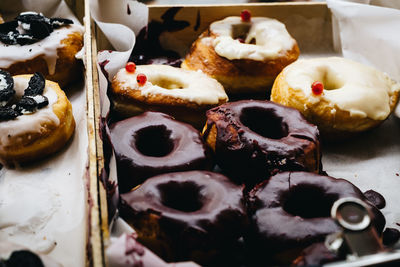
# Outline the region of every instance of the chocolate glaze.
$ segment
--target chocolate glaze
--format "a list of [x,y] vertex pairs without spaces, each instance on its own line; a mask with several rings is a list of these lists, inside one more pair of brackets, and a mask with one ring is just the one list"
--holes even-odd
[[[336,200],[345,197],[354,197],[366,202],[366,199],[360,190],[351,183],[343,179],[338,179],[306,172],[283,172],[271,177],[270,179],[258,185],[250,192],[247,200],[248,204],[248,213],[251,218],[249,235],[247,237],[247,241],[257,249],[267,249],[272,252],[278,253],[287,250],[293,251],[297,249],[301,249],[315,242],[321,241],[329,234],[340,231],[340,228],[330,216],[330,211],[333,204]],[[372,221],[380,235],[385,224],[385,219],[381,212],[367,202],[371,209],[373,215]],[[295,258],[297,253],[293,253]],[[287,256],[288,261],[291,258]]]
[[[239,239],[245,231],[247,224],[247,218],[243,201],[242,187],[233,183],[223,175],[206,171],[189,171],[164,174],[148,179],[136,190],[121,195],[122,202],[120,211],[122,217],[136,229],[139,235],[138,240],[167,261],[176,261],[193,260],[205,265],[226,264],[236,260],[236,250],[240,244]],[[220,264],[215,263],[219,260]]]
[[[298,111],[269,101],[245,100],[225,104],[207,111],[207,131],[203,135],[207,137],[212,126],[216,125],[217,133],[215,151],[217,164],[236,182],[252,185],[267,178],[278,171],[299,170],[318,171],[320,167],[319,134],[317,127],[308,123]],[[305,149],[312,150],[314,163],[310,165],[305,160]]]
[[212,169],[212,164],[207,149],[198,131],[191,126],[177,121],[165,114],[157,112],[146,112],[141,115],[137,116],[118,122],[110,127],[111,141],[116,155],[118,178],[120,192],[126,192],[130,190],[135,186],[144,182],[148,178],[163,173],[199,169]]
[[400,234],[399,230],[398,230],[394,228],[386,228],[383,233],[382,238],[383,244],[386,246],[390,246],[395,244],[400,238]]
[[369,190],[365,192],[364,191],[364,195],[368,200],[371,204],[375,205],[378,209],[382,209],[386,206],[386,202],[384,197],[379,193],[373,190]]

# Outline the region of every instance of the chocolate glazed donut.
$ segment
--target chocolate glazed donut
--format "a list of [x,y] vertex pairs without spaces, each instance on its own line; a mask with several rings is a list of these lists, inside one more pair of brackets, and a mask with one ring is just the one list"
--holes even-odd
[[297,110],[268,101],[244,100],[225,104],[207,111],[207,123],[203,132],[203,137],[215,152],[217,163],[228,176],[236,182],[251,185],[266,179],[271,175],[279,171],[285,171],[304,170],[318,173],[321,169],[321,158],[319,136],[319,132],[316,126],[309,124]]
[[209,159],[207,149],[198,131],[191,126],[187,124],[176,121],[171,117],[165,114],[157,112],[146,112],[141,115],[130,118],[119,122],[111,126],[110,130],[111,134],[111,140],[116,156],[119,187],[121,192],[127,192],[136,186],[144,182],[148,178],[163,173],[199,169],[210,169],[212,166],[211,160]]
[[[345,180],[306,172],[284,172],[276,175],[258,185],[250,192],[247,200],[248,206],[248,213],[251,218],[249,234],[245,240],[257,250],[268,251],[275,255],[280,263],[288,264],[299,255],[300,251],[312,243],[322,241],[329,234],[337,232],[341,229],[330,216],[331,207],[336,200],[345,197],[353,197],[365,201],[366,199],[361,191],[351,183]],[[379,210],[366,202],[373,214],[372,222],[376,228],[379,235],[382,231],[385,224],[385,218]]]
[[235,184],[221,174],[204,171],[188,171],[171,173],[156,176],[146,180],[138,189],[121,195],[122,204],[120,210],[122,217],[137,230],[139,241],[167,261],[178,261],[193,260],[203,265],[229,266],[238,265],[237,259],[241,246],[240,238],[243,234],[247,225],[247,217],[243,201],[242,187]]

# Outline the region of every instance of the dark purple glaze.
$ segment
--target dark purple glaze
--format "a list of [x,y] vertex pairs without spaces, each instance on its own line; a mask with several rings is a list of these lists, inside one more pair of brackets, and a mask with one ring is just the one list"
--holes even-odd
[[[306,172],[284,172],[271,177],[270,179],[256,186],[253,190],[249,192],[248,201],[248,213],[251,218],[251,224],[248,239],[249,242],[258,249],[268,249],[277,252],[288,250],[301,249],[315,242],[320,242],[329,234],[340,231],[340,227],[336,223],[330,216],[330,211],[333,204],[336,200],[346,197],[353,197],[366,202],[366,199],[360,190],[351,183],[343,179],[338,179]],[[385,224],[385,219],[381,212],[367,202],[367,204],[371,209],[373,215],[372,220],[379,234],[381,233]]]
[[383,233],[382,236],[382,240],[384,245],[386,246],[390,246],[395,244],[400,238],[400,234],[399,230],[398,230],[394,228],[386,228]]
[[105,66],[110,62],[109,60],[105,60],[99,63],[99,65],[101,70],[103,74],[106,78],[108,81],[109,77],[109,73],[105,70]]
[[[164,174],[146,180],[138,189],[121,195],[122,202],[120,211],[122,217],[136,229],[139,235],[138,240],[167,261],[176,261],[193,260],[206,265],[215,264],[217,260],[222,260],[226,263],[235,258],[235,249],[238,245],[239,241],[247,226],[247,218],[243,201],[242,187],[233,183],[226,177],[220,174],[206,171],[189,171]],[[221,257],[226,252],[230,257]]]
[[343,260],[346,258],[342,256],[344,255],[339,255],[331,251],[325,246],[324,242],[320,242],[322,243],[315,243],[308,247],[303,250],[300,257],[296,259],[292,265],[293,266],[321,266],[324,264],[335,261]]
[[133,187],[142,183],[148,178],[160,174],[169,172],[199,169],[209,169],[213,166],[208,155],[208,151],[198,131],[191,126],[187,124],[176,121],[172,117],[162,113],[156,112],[145,112],[145,113],[116,123],[110,127],[111,136],[111,140],[115,153],[117,162],[118,180],[120,192],[126,192],[132,189]]
[[[207,111],[207,129],[210,130],[214,124],[217,130],[215,151],[217,163],[234,181],[251,185],[266,179],[271,175],[279,171],[296,170],[318,171],[320,167],[319,132],[316,126],[309,124],[297,110],[268,101],[245,100],[225,104]],[[305,149],[312,149],[315,163],[311,165],[305,162]],[[206,138],[209,132],[205,131],[204,135]]]
[[384,197],[379,193],[373,190],[369,190],[365,192],[364,191],[364,195],[368,200],[369,201],[379,209],[383,209],[386,205],[386,202]]

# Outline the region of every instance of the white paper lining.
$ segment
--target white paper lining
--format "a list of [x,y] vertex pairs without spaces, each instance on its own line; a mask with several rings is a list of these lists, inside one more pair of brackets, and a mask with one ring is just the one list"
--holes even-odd
[[[85,266],[87,233],[86,171],[88,159],[88,141],[86,111],[86,96],[83,82],[68,88],[64,88],[69,99],[72,104],[76,127],[72,140],[59,152],[29,166],[18,167],[14,169],[3,168],[0,172],[0,243],[6,240],[23,246],[29,249],[46,255],[64,266]],[[0,13],[4,16],[6,21],[13,18],[21,11],[35,11],[40,12],[49,17],[61,17],[73,19],[75,23],[79,23],[64,1],[60,0],[0,0]]]

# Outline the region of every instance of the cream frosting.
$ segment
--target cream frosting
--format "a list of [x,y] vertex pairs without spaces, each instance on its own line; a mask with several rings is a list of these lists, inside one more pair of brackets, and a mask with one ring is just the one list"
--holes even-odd
[[[221,84],[214,79],[199,71],[193,71],[181,69],[166,65],[142,65],[137,67],[135,73],[129,73],[124,68],[118,71],[116,78],[121,84],[122,88],[125,90],[140,90],[142,95],[146,96],[153,95],[158,95],[169,96],[185,100],[199,104],[218,104],[222,100],[227,100],[228,98]],[[139,73],[144,73],[147,77],[147,82],[142,86],[138,85],[136,78]]]
[[[385,74],[371,67],[363,65],[348,59],[337,57],[331,57],[327,58],[317,58],[313,59],[299,60],[286,67],[283,72],[289,87],[295,90],[301,90],[307,98],[310,103],[316,103],[323,99],[331,103],[332,108],[335,107],[350,112],[350,116],[368,117],[375,120],[384,120],[390,113],[390,96],[395,92],[400,91],[400,84],[392,80]],[[321,81],[324,85],[323,95],[316,96],[312,93],[311,86],[314,81]]]
[[16,45],[8,45],[0,42],[0,68],[8,68],[16,62],[21,62],[29,60],[34,58],[38,56],[43,56],[44,60],[46,61],[48,66],[49,74],[54,74],[56,66],[57,57],[57,49],[65,45],[60,42],[67,38],[70,33],[76,32],[83,33],[83,27],[76,24],[71,25],[67,26],[56,29],[47,37],[33,44],[24,45],[22,46],[18,44]]
[[[57,102],[58,98],[57,94],[50,86],[45,86],[44,93],[42,94],[48,98],[49,104],[45,107],[40,109],[33,113],[25,115],[19,116],[12,120],[4,121],[0,122],[0,151],[5,146],[9,145],[9,136],[15,136],[19,135],[29,132],[27,133],[41,132],[41,124],[45,122],[50,121],[57,125],[59,124],[59,120],[53,111],[52,105]],[[24,90],[28,87],[29,79],[27,79],[22,77],[14,76],[14,90],[16,91],[16,95],[19,99],[24,94]]]
[[[215,22],[210,25],[211,32],[217,35],[213,42],[214,48],[217,54],[230,60],[237,59],[248,59],[260,61],[277,58],[283,53],[292,49],[296,42],[287,31],[285,25],[277,20],[263,17],[255,17],[251,18],[251,22],[242,22],[240,17],[228,17],[226,18]],[[234,31],[233,27],[241,27],[243,31],[248,31],[244,43],[242,43],[232,37]],[[250,44],[254,40],[256,44]]]

